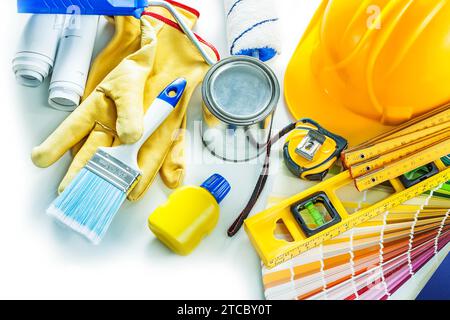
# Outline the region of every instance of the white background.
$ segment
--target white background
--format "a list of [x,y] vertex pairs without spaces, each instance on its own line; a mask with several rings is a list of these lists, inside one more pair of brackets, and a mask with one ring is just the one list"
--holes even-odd
[[[16,14],[15,0],[2,3],[0,24],[1,42],[0,62],[1,96],[0,138],[1,144],[0,167],[2,179],[0,186],[1,203],[0,214],[0,298],[40,298],[165,299],[263,299],[259,260],[244,232],[230,240],[226,235],[226,230],[247,202],[260,171],[260,166],[253,164],[214,164],[202,165],[189,161],[185,184],[199,184],[211,174],[218,172],[224,175],[234,188],[223,204],[219,224],[211,236],[205,239],[196,251],[189,257],[180,257],[173,254],[156,240],[147,227],[147,218],[154,209],[165,201],[170,192],[158,178],[144,199],[136,204],[127,203],[118,214],[100,247],[92,246],[81,238],[61,227],[45,214],[45,210],[56,195],[56,189],[70,162],[68,154],[48,170],[35,168],[30,160],[31,149],[42,142],[68,114],[50,109],[46,104],[48,83],[37,89],[24,88],[16,84],[11,68],[11,61],[27,16]],[[282,83],[284,69],[320,1],[316,0],[276,0],[282,23],[283,53],[272,66]],[[226,33],[222,0],[183,0],[188,4],[200,10],[202,14],[195,31],[216,46],[223,57],[227,57]],[[290,121],[282,99],[277,112],[276,127],[280,128]],[[107,42],[113,30],[103,22],[99,34],[97,51]],[[198,92],[191,103],[189,117],[190,123],[199,117],[200,97]],[[188,157],[200,151],[188,145]],[[255,211],[263,209],[265,201],[264,196]]]

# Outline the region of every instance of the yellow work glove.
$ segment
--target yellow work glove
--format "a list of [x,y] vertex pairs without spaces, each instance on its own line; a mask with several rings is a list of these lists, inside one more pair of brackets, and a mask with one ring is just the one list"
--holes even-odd
[[[137,51],[141,48],[141,28],[140,21],[134,17],[130,16],[105,17],[109,22],[114,25],[115,29],[114,36],[108,44],[96,58],[91,66],[84,94],[84,99],[88,97],[108,74],[124,59]],[[199,11],[174,1],[166,1],[176,8],[178,12],[182,14],[187,24],[193,28],[199,16]],[[146,11],[162,16],[166,19],[174,20],[171,14],[163,8],[150,6]]]
[[[43,144],[33,150],[32,159],[37,166],[46,167],[58,160],[68,150],[84,139],[84,143],[76,155],[65,178],[60,185],[59,193],[65,188],[85,165],[99,147],[115,145],[122,143],[132,143],[141,137],[142,129],[142,119],[144,112],[163,89],[176,78],[184,77],[188,83],[186,90],[180,103],[173,113],[145,144],[140,151],[138,162],[143,172],[142,179],[129,196],[130,201],[138,200],[145,192],[160,170],[165,183],[172,187],[177,187],[181,182],[184,175],[184,161],[180,147],[174,155],[168,156],[175,141],[180,140],[180,136],[174,136],[185,124],[186,109],[193,92],[202,80],[209,67],[195,47],[173,22],[155,13],[150,16],[142,16],[141,21],[141,48],[122,61],[100,84],[95,90],[59,127]],[[166,159],[171,161],[162,167]]]
[[[114,36],[108,44],[96,58],[91,67],[84,94],[83,101],[91,94],[106,76],[122,61],[127,57],[137,51],[141,48],[141,24],[139,20],[131,16],[115,16],[106,18],[115,28]],[[176,8],[178,12],[182,14],[187,24],[193,28],[200,14],[198,11],[175,1],[165,0]],[[146,11],[162,16],[166,19],[174,20],[171,14],[163,8],[151,6]],[[84,146],[85,138],[72,148],[72,155],[75,156],[78,151]],[[166,160],[167,166],[172,167],[170,160]],[[180,144],[184,143],[184,140],[180,139]],[[178,144],[174,144],[175,149]]]

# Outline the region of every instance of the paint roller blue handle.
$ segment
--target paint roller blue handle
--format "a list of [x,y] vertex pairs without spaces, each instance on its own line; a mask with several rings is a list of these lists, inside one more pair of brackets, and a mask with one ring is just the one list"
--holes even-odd
[[43,14],[71,14],[94,15],[125,16],[133,16],[140,18],[143,12],[150,2],[147,0],[17,0],[18,13]]

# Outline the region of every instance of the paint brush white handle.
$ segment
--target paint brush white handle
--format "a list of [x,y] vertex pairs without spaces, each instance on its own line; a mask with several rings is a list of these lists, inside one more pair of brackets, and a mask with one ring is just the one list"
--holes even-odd
[[144,118],[144,132],[140,140],[131,145],[123,145],[111,148],[103,148],[101,149],[115,158],[126,164],[136,171],[140,171],[137,161],[139,151],[142,146],[171,114],[178,104],[185,90],[187,83],[186,79],[178,78],[165,89],[155,100],[149,108]]

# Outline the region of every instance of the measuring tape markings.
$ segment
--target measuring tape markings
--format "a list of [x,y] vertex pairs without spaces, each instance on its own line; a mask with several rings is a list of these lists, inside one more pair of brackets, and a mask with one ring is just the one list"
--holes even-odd
[[409,128],[399,132],[391,131],[385,134],[383,138],[378,137],[370,142],[363,143],[355,147],[346,149],[343,153],[341,157],[344,163],[351,165],[365,160],[360,156],[368,151],[375,150],[383,151],[383,148],[377,148],[377,145],[383,146],[389,148],[390,146],[386,143],[396,143],[398,148],[407,143],[406,140],[411,142],[425,137],[424,132],[430,132],[434,134],[438,133],[437,127],[444,130],[450,126],[450,119],[440,119],[434,122],[430,122],[426,121],[422,123],[417,124],[417,130],[413,130]]
[[450,128],[450,121],[442,124],[434,126],[430,128],[425,129],[418,132],[411,133],[405,136],[401,136],[384,142],[380,142],[370,147],[352,152],[344,152],[344,164],[349,167],[371,158],[376,157],[382,154],[396,150],[416,141],[430,136],[431,135],[444,131]]
[[359,191],[363,191],[371,188],[379,184],[398,177],[413,170],[431,163],[450,153],[450,141],[447,140],[437,144],[411,156],[400,160],[375,171],[355,179],[356,186]]
[[[437,114],[433,116],[424,117],[420,117],[401,126],[396,129],[386,133],[356,147],[347,149],[341,156],[343,163],[348,167],[370,160],[370,157],[364,154],[364,150],[370,148],[376,151],[375,158],[386,152],[379,146],[383,146],[393,149],[403,147],[408,144],[405,137],[416,137],[415,142],[419,142],[421,135],[423,139],[429,137],[420,132],[424,130],[430,130],[438,126],[443,127],[450,128],[450,105],[444,107],[443,111],[436,112]],[[395,148],[393,141],[398,141]],[[435,134],[440,134],[437,130]],[[442,132],[446,132],[445,128]],[[412,139],[411,143],[415,141]],[[398,143],[402,143],[399,146]]]
[[345,160],[345,154],[357,151],[372,145],[376,143],[383,142],[390,139],[395,138],[426,129],[450,121],[450,105],[447,105],[440,108],[438,108],[429,113],[419,117],[413,119],[399,126],[393,130],[385,133],[355,147],[347,149],[344,153],[343,158]]
[[429,147],[434,144],[446,141],[450,138],[450,130],[445,130],[447,131],[437,133],[437,134],[430,136],[424,138],[419,141],[407,144],[403,148],[396,150],[390,152],[386,154],[380,155],[376,157],[356,164],[349,167],[349,169],[353,178],[357,178],[377,169],[379,169],[388,164],[394,161],[399,160],[407,156],[419,151],[425,151]]

